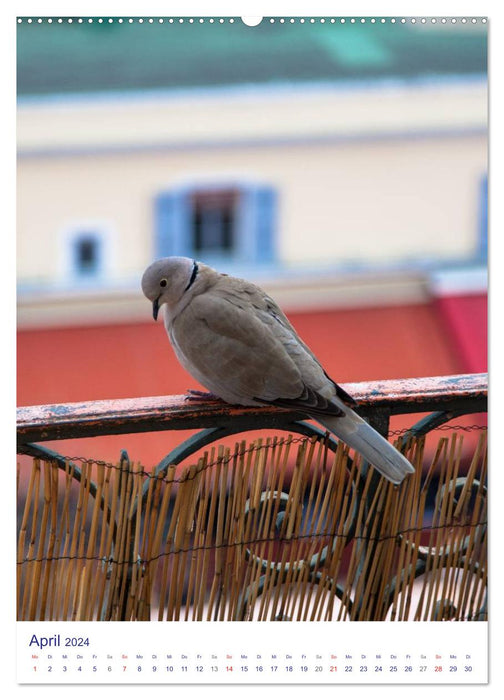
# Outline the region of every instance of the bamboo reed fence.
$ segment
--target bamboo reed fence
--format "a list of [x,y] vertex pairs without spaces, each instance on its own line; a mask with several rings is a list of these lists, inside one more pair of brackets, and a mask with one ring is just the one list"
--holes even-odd
[[[343,444],[322,433],[295,426],[301,432],[251,440],[239,439],[232,446],[213,442],[214,434],[206,431],[195,452],[194,443],[152,470],[131,462],[124,452],[117,464],[65,458],[33,444],[21,442],[19,452],[32,455],[26,487],[19,499],[17,594],[19,620],[419,620],[486,620],[487,553],[487,464],[486,431],[482,428],[467,450],[467,431],[455,429],[439,435],[424,427],[439,427],[456,414],[447,410],[442,420],[439,413],[421,422],[421,429],[408,431],[395,442],[415,466],[415,472],[398,487],[387,482]],[[427,457],[426,440],[432,442]]]

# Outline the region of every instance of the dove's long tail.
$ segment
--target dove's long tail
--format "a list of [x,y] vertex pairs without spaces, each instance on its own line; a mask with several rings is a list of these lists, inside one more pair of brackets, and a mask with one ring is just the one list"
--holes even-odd
[[395,484],[401,483],[408,473],[413,473],[414,469],[408,460],[392,445],[381,435],[352,410],[345,406],[345,417],[317,416],[317,420],[327,429],[360,454],[367,460],[384,476]]

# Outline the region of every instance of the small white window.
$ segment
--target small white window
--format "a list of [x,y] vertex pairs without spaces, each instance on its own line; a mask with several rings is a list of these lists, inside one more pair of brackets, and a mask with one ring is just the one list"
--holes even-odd
[[101,273],[103,264],[102,243],[98,235],[94,233],[84,232],[75,237],[73,244],[73,270],[78,276],[87,277],[96,277]]
[[69,285],[106,281],[106,277],[110,275],[112,271],[111,228],[107,226],[86,222],[62,231],[61,260],[61,278],[64,283]]

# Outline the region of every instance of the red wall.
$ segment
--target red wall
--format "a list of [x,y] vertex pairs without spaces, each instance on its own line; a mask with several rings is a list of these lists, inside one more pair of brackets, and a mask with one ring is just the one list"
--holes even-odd
[[[18,405],[30,405],[183,393],[199,385],[178,365],[161,322],[146,321],[145,323],[58,329],[20,330],[18,334]],[[465,354],[456,352],[442,305],[407,305],[384,308],[352,309],[288,314],[299,334],[311,347],[333,379],[341,383],[380,379],[443,375],[472,371],[465,363]],[[140,461],[148,468],[155,464],[189,432],[161,433],[130,436],[114,436],[50,444],[58,452],[72,456],[78,455],[116,461],[122,448],[128,449],[131,459]],[[401,427],[408,426],[415,420],[412,416],[400,417]]]
[[439,298],[437,302],[439,313],[445,324],[454,349],[466,371],[470,373],[479,373],[487,371],[487,295],[460,295],[458,296],[448,296]]

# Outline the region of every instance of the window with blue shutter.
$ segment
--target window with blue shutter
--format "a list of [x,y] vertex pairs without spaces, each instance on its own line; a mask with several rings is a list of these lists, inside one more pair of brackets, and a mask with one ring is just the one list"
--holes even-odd
[[276,217],[277,199],[275,188],[266,185],[233,183],[229,186],[199,186],[178,188],[159,194],[155,203],[155,249],[156,257],[179,255],[198,258],[213,264],[225,261],[258,264],[272,262],[275,258]]

